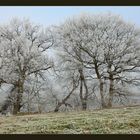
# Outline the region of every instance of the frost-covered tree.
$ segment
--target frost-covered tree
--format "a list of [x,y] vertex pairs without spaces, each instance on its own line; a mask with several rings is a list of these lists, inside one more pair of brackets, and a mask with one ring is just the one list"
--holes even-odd
[[44,30],[41,26],[35,25],[33,23],[26,19],[22,20],[17,19],[13,19],[8,24],[0,26],[0,50],[1,48],[0,55],[0,84],[4,83],[11,84],[14,86],[15,98],[13,105],[13,114],[17,114],[22,106],[22,98],[24,91],[24,86],[25,82],[30,79],[33,75],[35,76],[39,76],[43,78],[43,73],[49,69],[52,68],[53,64],[49,59],[47,56],[47,49],[51,47],[53,43],[53,39],[51,35],[51,33],[48,29]]
[[[139,47],[140,30],[135,26],[125,21],[119,16],[111,14],[102,14],[104,15],[98,14],[100,15],[82,15],[71,18],[66,21],[55,29],[57,33],[56,38],[57,46],[62,47],[65,52],[67,56],[71,57],[70,63],[74,63],[77,62],[85,68],[90,71],[89,77],[92,77],[93,82],[98,82],[99,87],[99,91],[101,99],[101,107],[111,107],[112,105],[113,97],[115,93],[119,93],[115,88],[115,82],[117,85],[117,81],[125,81],[129,83],[134,77],[128,80],[128,75],[140,66],[139,60],[140,60],[139,54],[140,46]],[[105,92],[104,86],[106,82],[108,86],[108,92],[106,93]],[[109,100],[105,101],[105,94],[107,95],[108,99]],[[123,76],[125,71],[129,73]],[[71,65],[70,66],[71,69]]]
[[[52,93],[53,97],[56,101],[56,105],[54,111],[57,112],[60,110],[61,106],[70,107],[74,106],[69,102],[71,97],[76,91],[77,87],[78,89],[79,81],[79,76],[76,70],[75,71],[75,66],[71,67],[71,69],[69,69],[69,63],[65,62],[65,59],[61,59],[65,57],[63,56],[65,55],[59,54],[61,56],[57,57],[57,62],[59,62],[55,64],[55,73],[56,71],[55,80],[55,85],[57,85],[57,91],[59,92],[55,93]],[[55,87],[52,88],[55,89]]]
[[[75,80],[79,83],[77,88],[75,92],[79,94],[80,101],[81,99],[81,104],[82,110],[86,110],[88,105],[88,100],[89,96],[93,93],[93,88],[92,91],[89,85],[88,74],[87,68],[86,70],[82,61],[85,57],[79,48],[72,48],[69,44],[65,44],[65,46],[61,45],[61,42],[63,45],[63,36],[59,30],[57,30],[55,36],[56,34],[56,41],[54,45],[55,45],[58,50],[57,51],[56,55],[58,56],[56,60],[57,60],[59,68],[56,68],[57,70],[60,69],[59,70],[63,76],[65,80],[64,85],[67,86],[66,83],[68,82],[65,82],[72,79],[68,78],[69,77],[74,74],[75,76],[76,74]],[[58,28],[58,29],[62,30],[59,28]],[[58,32],[58,36],[57,34]]]

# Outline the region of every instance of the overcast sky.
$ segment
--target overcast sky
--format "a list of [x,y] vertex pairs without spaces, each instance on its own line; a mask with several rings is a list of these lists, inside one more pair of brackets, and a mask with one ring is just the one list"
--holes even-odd
[[62,22],[68,17],[79,14],[83,12],[95,13],[110,12],[121,15],[127,20],[132,22],[139,26],[140,26],[140,6],[9,6],[11,7],[5,6],[0,6],[0,23],[6,22],[13,17],[22,17],[20,18],[26,17],[31,19],[31,21],[35,22],[35,23],[44,25],[46,26],[59,23]]

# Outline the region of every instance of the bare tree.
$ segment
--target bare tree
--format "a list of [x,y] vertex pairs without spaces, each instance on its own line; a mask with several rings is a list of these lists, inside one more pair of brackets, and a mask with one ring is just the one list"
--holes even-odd
[[[63,105],[65,105],[67,108],[67,106],[72,107],[68,102],[67,104],[67,101],[76,89],[78,85],[76,81],[73,79],[72,85],[72,89],[71,90],[61,101],[62,102],[58,101],[58,104],[57,104],[55,109],[54,112],[58,112],[60,107]],[[57,98],[57,100],[58,100],[58,99]]]
[[[76,92],[77,87],[78,89],[79,83],[79,76],[77,72],[74,68],[70,69],[69,68],[69,63],[65,63],[64,61],[66,61],[60,57],[57,65],[55,65],[57,69],[56,72],[57,76],[56,74],[56,82],[59,82],[59,88],[61,88],[60,95],[61,93],[61,98],[58,98],[57,95],[54,94],[53,97],[55,98],[56,102],[56,106],[54,110],[54,112],[58,112],[60,107],[63,105],[66,107],[72,107],[72,106],[68,101],[74,92]],[[63,61],[64,63],[61,62]],[[59,69],[58,67],[59,64]]]
[[106,67],[104,71],[104,78],[109,81],[109,97],[107,105],[108,107],[112,107],[113,98],[114,94],[118,93],[120,95],[124,95],[125,97],[125,93],[122,92],[123,90],[119,92],[115,87],[115,83],[116,85],[118,81],[121,81],[129,84],[134,83],[135,76],[134,76],[129,79],[129,75],[137,69],[140,65],[139,66],[140,59],[139,55],[140,49],[139,42],[140,34],[140,30],[132,24],[125,22],[121,17],[110,14],[102,19],[100,23],[101,25],[102,23],[102,28],[97,29],[101,31],[103,35],[101,39],[98,41],[104,45],[101,46],[104,51],[103,56],[104,60],[104,64]]
[[[126,74],[123,78],[122,74],[129,72],[129,74],[135,70],[139,67],[139,52],[140,48],[138,44],[139,44],[139,38],[140,33],[138,28],[131,24],[126,22],[119,16],[111,14],[105,14],[101,15],[84,15],[68,19],[68,20],[61,25],[56,28],[57,33],[56,36],[57,46],[62,46],[66,54],[73,59],[65,59],[72,63],[78,63],[88,70],[92,70],[92,74],[88,77],[92,77],[93,81],[98,80],[99,84],[99,88],[101,100],[101,107],[111,107],[115,90],[114,84],[118,79],[124,82],[131,83],[133,78],[129,79],[129,81]],[[104,85],[105,83],[109,84],[108,101],[105,101]],[[81,85],[81,92],[82,90],[82,83]],[[82,70],[79,71],[82,72]]]
[[[98,56],[100,52],[99,51],[99,47],[95,48],[91,48],[95,46],[93,46],[93,36],[94,32],[92,28],[92,24],[94,24],[89,20],[88,22],[88,17],[83,17],[79,18],[76,18],[70,19],[67,21],[62,25],[56,29],[58,33],[58,36],[56,36],[57,44],[58,46],[62,46],[67,56],[68,54],[70,58],[71,56],[71,60],[66,59],[66,61],[70,61],[71,63],[75,63],[75,62],[79,64],[77,68],[81,76],[81,80],[83,81],[82,72],[83,67],[90,70],[92,69],[93,71],[93,75],[97,74],[96,75],[99,82],[100,87],[101,103],[104,108],[105,105],[103,93],[103,81],[102,72],[100,69],[100,65],[101,67],[102,63]],[[88,88],[87,90],[86,85],[85,79],[84,81],[84,85],[86,89],[86,92],[88,92]],[[83,82],[81,82],[81,87],[80,91],[82,94],[82,84]],[[79,66],[80,64],[80,69],[78,68]],[[82,65],[82,70],[81,68]],[[95,76],[94,79],[96,78]],[[85,97],[86,98],[87,94]],[[82,100],[82,95],[81,98]]]
[[47,57],[46,50],[52,46],[53,40],[50,36],[50,30],[46,31],[37,25],[35,25],[28,20],[24,20],[14,19],[8,24],[0,27],[0,35],[1,33],[0,41],[1,39],[0,47],[2,50],[2,62],[3,66],[0,72],[0,76],[1,82],[14,85],[15,86],[16,100],[14,105],[13,114],[17,114],[20,110],[22,102],[22,97],[24,90],[24,84],[27,78],[28,78],[33,75],[38,75],[42,76],[43,72],[48,70],[48,69],[52,68],[53,64]]

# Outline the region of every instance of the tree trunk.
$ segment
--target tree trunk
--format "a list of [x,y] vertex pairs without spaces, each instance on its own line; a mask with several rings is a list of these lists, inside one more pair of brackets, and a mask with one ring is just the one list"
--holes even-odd
[[110,81],[109,94],[108,107],[109,108],[113,107],[112,106],[113,96],[113,76],[111,74],[109,78]]
[[[80,83],[81,81],[80,86],[80,97],[82,105],[82,110],[86,110],[87,108],[87,103],[88,93],[88,89],[85,78],[83,72],[83,70],[81,69],[79,69],[80,77]],[[85,91],[85,95],[83,95],[83,83],[84,85]]]
[[83,82],[80,78],[80,98],[82,105],[82,110],[83,108]]
[[99,72],[98,69],[98,67],[96,63],[95,64],[95,70],[99,83],[99,87],[101,99],[101,106],[102,108],[106,108],[105,100],[104,100],[103,87],[104,85]]
[[58,112],[60,107],[64,104],[62,103],[58,103],[58,104],[55,109],[54,112]]
[[38,102],[38,113],[41,114],[42,112],[42,110],[40,104]]
[[23,106],[21,104],[22,102],[23,87],[23,81],[22,83],[19,79],[16,85],[17,87],[16,99],[15,100],[17,101],[14,102],[13,109],[13,114],[15,115],[19,112],[20,112],[21,107]]
[[86,110],[87,108],[87,98],[83,97],[83,81],[81,81],[80,88],[80,97],[82,105],[82,110]]
[[21,98],[22,98],[21,94],[18,93],[16,99],[16,101],[13,106],[13,115],[16,115],[19,111],[20,113],[20,109],[22,105],[21,104]]
[[73,88],[67,96],[60,102],[59,101],[55,109],[54,108],[54,112],[58,112],[60,107],[64,104],[65,104],[68,99],[69,99],[71,95],[77,87],[78,85],[77,86],[75,85],[74,84]]
[[82,103],[82,110],[86,110],[87,108],[87,100],[84,100],[83,98]]
[[30,109],[31,107],[30,102],[31,104],[30,100],[29,95],[28,93],[28,98],[27,107],[28,113],[30,113]]
[[103,87],[103,83],[101,79],[99,79],[100,86],[100,90],[101,102],[101,106],[102,108],[106,108],[106,105],[104,100]]

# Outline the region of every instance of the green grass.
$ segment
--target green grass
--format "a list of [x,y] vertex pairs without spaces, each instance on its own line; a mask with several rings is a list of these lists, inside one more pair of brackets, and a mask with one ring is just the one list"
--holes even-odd
[[81,111],[77,112],[59,113],[50,113],[38,115],[39,114],[31,115],[18,116],[4,117],[0,117],[0,133],[3,134],[140,134],[140,107],[126,107],[128,108],[114,109],[108,109],[93,111]]

